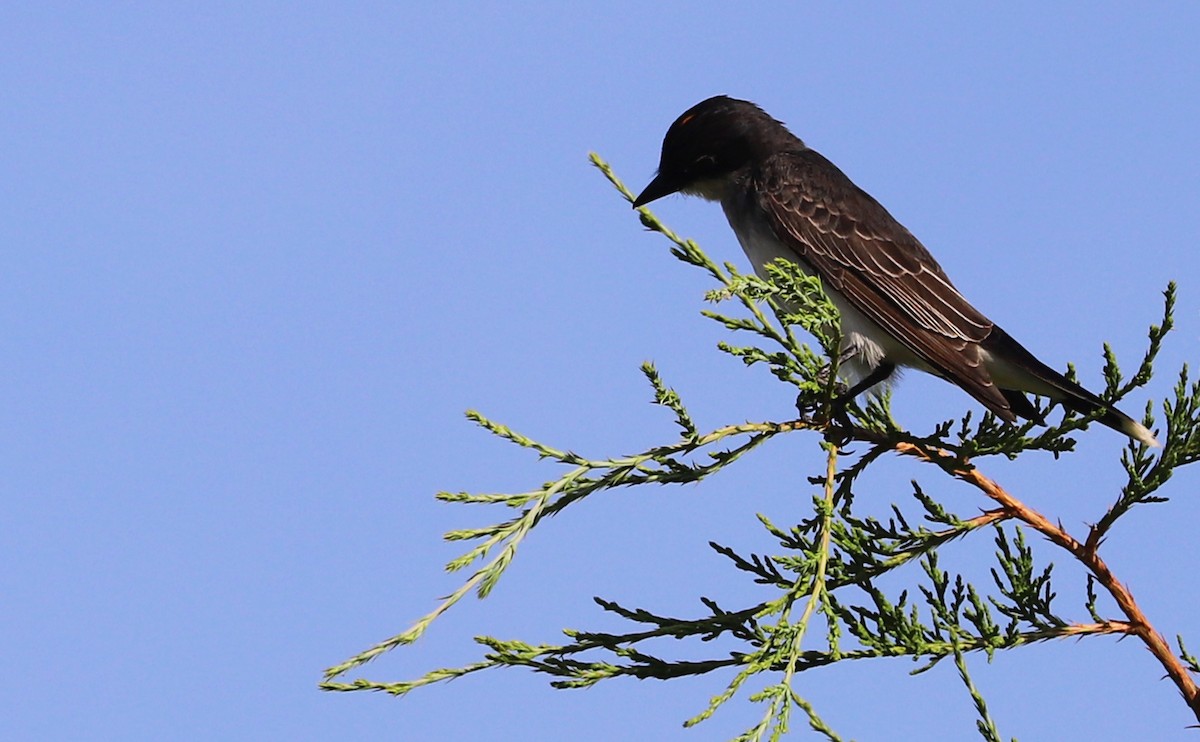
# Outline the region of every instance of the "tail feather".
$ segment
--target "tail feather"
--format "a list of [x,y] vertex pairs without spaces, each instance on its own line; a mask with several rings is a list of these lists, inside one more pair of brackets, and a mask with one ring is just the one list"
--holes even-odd
[[1001,389],[1000,392],[1008,403],[1011,411],[1016,416],[1026,419],[1033,420],[1037,423],[1042,425],[1046,424],[1044,417],[1023,393],[1015,390],[1005,389]]
[[1101,402],[1075,396],[1060,399],[1063,405],[1081,414],[1090,415],[1099,409],[1104,408],[1103,414],[1097,418],[1098,422],[1130,437],[1150,447],[1159,447],[1161,444],[1147,428],[1115,408],[1106,406]]
[[[1119,410],[1107,404],[1099,397],[1041,362],[1000,328],[996,326],[983,344],[994,359],[1003,359],[1009,380],[1018,383],[1004,384],[1001,390],[1013,413],[1027,419],[1037,419],[1035,408],[1021,392],[1031,392],[1058,400],[1066,407],[1081,414],[1089,415],[1103,409],[1103,413],[1097,418],[1098,422],[1150,447],[1157,447],[1161,445],[1150,430]],[[1003,382],[997,377],[998,386]]]

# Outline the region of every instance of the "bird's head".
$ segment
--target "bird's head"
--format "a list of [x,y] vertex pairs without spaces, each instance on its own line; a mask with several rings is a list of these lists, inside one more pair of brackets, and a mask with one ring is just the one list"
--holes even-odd
[[778,149],[779,139],[783,137],[801,147],[802,143],[779,122],[769,116],[753,103],[724,96],[715,96],[697,104],[685,112],[672,124],[664,138],[657,175],[633,202],[635,208],[676,192],[699,196],[712,200],[720,200],[726,191],[734,173]]

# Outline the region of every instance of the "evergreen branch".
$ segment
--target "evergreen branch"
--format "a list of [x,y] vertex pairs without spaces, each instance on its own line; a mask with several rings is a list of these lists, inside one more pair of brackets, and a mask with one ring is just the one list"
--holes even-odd
[[1096,606],[1097,596],[1095,589],[1095,579],[1094,575],[1088,574],[1086,577],[1086,595],[1085,608],[1094,621],[1099,622],[1105,620],[1100,616]]
[[654,403],[666,407],[676,414],[676,423],[682,428],[684,440],[698,438],[697,427],[674,389],[670,389],[664,385],[654,364],[650,362],[644,362],[641,367],[643,373],[651,383],[655,393]]
[[[1177,467],[1200,461],[1200,387],[1183,367],[1171,398],[1163,402],[1164,445],[1156,454],[1133,442],[1121,454],[1127,480],[1113,504],[1082,542],[979,472],[974,463],[986,456],[1045,451],[1057,457],[1074,449],[1073,435],[1098,417],[1063,410],[1057,423],[1036,431],[1034,422],[1010,426],[990,413],[943,422],[925,436],[902,431],[891,417],[886,391],[833,416],[840,342],[837,312],[815,279],[785,260],[762,268],[763,278],[711,260],[694,241],[680,238],[645,208],[638,209],[642,225],[667,237],[677,259],[705,270],[718,286],[705,297],[716,303],[736,299],[745,313],[736,317],[708,310],[702,314],[753,341],[745,346],[723,342],[717,347],[748,365],[764,364],[776,378],[799,390],[800,420],[727,425],[702,434],[677,393],[664,383],[652,363],[642,364],[656,403],[672,411],[680,439],[629,456],[595,459],[538,442],[472,411],[467,417],[493,434],[568,469],[537,489],[516,493],[438,493],[441,501],[508,506],[517,513],[491,525],[448,532],[446,539],[475,543],[446,567],[450,572],[484,561],[461,586],[407,630],[326,671],[323,690],[378,690],[396,695],[491,668],[520,666],[551,676],[555,688],[582,688],[615,677],[666,680],[734,669],[733,678],[687,726],[702,722],[764,672],[779,676],[748,699],[764,703],[763,715],[737,739],[776,742],[788,732],[792,706],[803,709],[813,730],[828,739],[839,739],[795,688],[797,674],[841,661],[903,656],[924,662],[915,675],[951,656],[976,709],[978,730],[985,739],[1000,742],[999,731],[967,669],[968,652],[995,652],[1059,638],[1112,634],[1137,637],[1151,651],[1200,720],[1200,695],[1193,677],[1200,665],[1177,636],[1177,657],[1097,552],[1117,521],[1134,506],[1166,501],[1158,492]],[[481,662],[437,670],[401,683],[336,678],[396,647],[416,641],[436,618],[472,591],[485,598],[511,563],[521,542],[547,517],[592,494],[621,487],[699,482],[775,436],[802,430],[821,432],[826,455],[824,472],[806,481],[821,488],[810,514],[795,526],[779,526],[758,516],[784,553],[745,556],[710,541],[712,548],[776,594],[769,599],[732,612],[708,597],[700,599],[708,612],[691,619],[669,616],[596,598],[601,609],[635,625],[627,632],[564,631],[569,641],[558,646],[476,636],[485,653]],[[863,472],[890,451],[927,462],[984,493],[997,507],[964,519],[911,483],[921,516],[915,519],[893,504],[890,518],[854,517],[854,488]],[[1037,567],[1022,527],[1031,528],[1073,556],[1087,571],[1086,609],[1093,623],[1072,623],[1053,613],[1052,569]],[[995,526],[996,562],[989,594],[938,567],[939,547],[988,525]],[[1135,375],[1125,380],[1111,346],[1104,345],[1104,402],[1113,405],[1148,382],[1165,335],[1173,328],[1174,283],[1164,293],[1163,321],[1149,329],[1149,346]],[[737,651],[707,659],[674,659],[649,650],[662,639],[712,641],[719,638],[740,643]],[[889,598],[874,581],[918,558],[925,573],[914,589]],[[1112,597],[1126,620],[1103,620],[1096,607],[1096,584]],[[826,648],[804,650],[808,627],[820,612],[826,625]],[[595,153],[590,159],[628,202],[635,197]],[[852,442],[866,445],[855,461],[839,472],[836,463]],[[821,353],[796,339],[796,326],[816,338]],[[1035,398],[1040,417],[1052,412],[1055,405]],[[1153,407],[1148,405],[1143,423],[1153,429]],[[1011,533],[1000,525],[1008,519],[1020,523]]]
[[[1166,498],[1154,494],[1171,478],[1176,468],[1200,461],[1200,382],[1189,383],[1188,366],[1181,369],[1177,383],[1173,389],[1174,399],[1162,403],[1167,424],[1164,445],[1156,459],[1144,445],[1130,442],[1123,451],[1121,461],[1128,478],[1117,499],[1102,518],[1090,528],[1086,543],[1088,549],[1095,551],[1118,519],[1136,505],[1167,502]],[[1153,424],[1153,418],[1148,408],[1145,418],[1146,423]]]
[[[639,679],[669,680],[706,674],[731,667],[745,667],[751,661],[751,655],[741,654],[705,660],[662,660],[618,646],[626,641],[623,635],[613,635],[610,640],[583,640],[567,645],[529,645],[522,642],[476,636],[476,642],[492,650],[483,661],[459,668],[438,668],[415,680],[395,682],[382,682],[360,679],[346,683],[328,681],[321,684],[321,689],[337,691],[374,691],[403,695],[419,687],[452,680],[487,669],[522,666],[537,672],[565,679],[551,683],[555,688],[584,688],[609,678],[628,677]],[[1001,642],[973,636],[957,639],[959,652],[988,652],[1019,647],[1059,639],[1134,633],[1133,627],[1126,622],[1107,621],[1093,624],[1072,624],[1053,630],[1035,630],[1004,637]],[[836,653],[811,650],[800,653],[795,664],[796,673],[827,666],[842,661],[905,657],[937,660],[954,656],[956,641],[944,639],[927,641],[919,647],[874,647]],[[574,655],[599,649],[608,650],[631,661],[622,664],[601,661],[589,662],[569,659]],[[787,666],[780,660],[763,668],[782,672]],[[591,636],[582,632],[567,631],[567,635]],[[630,635],[629,641],[640,641],[637,635]],[[654,636],[666,636],[670,634],[657,632]]]
[[[776,719],[771,736],[771,742],[776,742],[787,732],[790,715],[791,699],[800,697],[794,690],[793,683],[801,653],[803,639],[817,606],[823,604],[828,596],[826,573],[830,552],[833,524],[834,499],[838,449],[832,444],[824,443],[827,461],[826,475],[824,483],[824,498],[819,509],[820,525],[816,567],[807,590],[807,598],[803,612],[787,648],[784,675],[780,684],[781,706],[772,712]],[[815,730],[828,729],[810,707],[804,708]],[[787,622],[791,606],[789,602],[780,619],[781,624]],[[831,615],[832,621],[837,618]]]
[[1177,644],[1180,652],[1179,657],[1186,665],[1189,671],[1195,674],[1200,674],[1200,662],[1195,655],[1190,654],[1185,647],[1182,635],[1177,635]]
[[1001,572],[993,568],[991,573],[998,590],[1007,601],[990,599],[1000,612],[1012,619],[1034,626],[1047,627],[1061,626],[1068,623],[1051,612],[1051,602],[1055,596],[1051,591],[1050,581],[1053,565],[1048,565],[1040,575],[1035,574],[1032,549],[1026,545],[1022,530],[1018,527],[1011,542],[1001,526],[997,524],[995,542],[998,548],[996,555]]
[[[1095,550],[1080,542],[1060,527],[1010,494],[997,483],[974,468],[964,464],[948,452],[902,443],[897,446],[897,451],[937,465],[955,477],[973,486],[1058,546],[1073,555],[1111,595],[1128,620],[1129,632],[1144,643],[1178,688],[1195,715],[1200,721],[1200,689],[1171,650],[1162,635],[1152,626],[1126,586],[1119,582],[1106,563]],[[1200,389],[1196,396],[1200,398]]]
[[986,701],[978,690],[970,676],[964,653],[956,641],[952,643],[954,660],[960,678],[968,691],[979,718],[975,721],[981,737],[988,742],[1004,742],[1001,738],[997,727],[989,712]]
[[1176,302],[1177,292],[1176,282],[1171,281],[1163,292],[1164,300],[1164,309],[1161,323],[1150,326],[1148,333],[1149,343],[1146,351],[1137,371],[1126,384],[1112,391],[1111,399],[1115,401],[1119,400],[1135,389],[1146,385],[1153,376],[1153,365],[1161,349],[1163,339],[1174,327],[1173,314]]
[[[758,741],[770,728],[770,739],[775,742],[787,732],[793,699],[798,697],[792,684],[803,655],[802,642],[814,613],[826,592],[826,567],[830,548],[837,453],[836,446],[825,444],[827,461],[823,500],[818,503],[818,516],[820,520],[820,546],[812,570],[802,570],[781,597],[771,602],[756,615],[756,619],[777,614],[778,618],[773,624],[761,627],[765,641],[760,642],[751,653],[741,656],[746,664],[720,695],[714,697],[704,711],[686,722],[684,726],[692,726],[705,720],[736,693],[748,678],[783,663],[783,677],[779,683],[767,687],[749,698],[753,701],[767,701],[767,707],[759,723],[739,736],[737,740]],[[791,610],[796,601],[808,596],[800,619],[793,624],[790,620]],[[814,728],[827,729],[809,705],[802,706]]]
[[[486,597],[514,558],[520,542],[544,517],[558,513],[574,502],[596,492],[623,486],[695,482],[711,475],[778,434],[810,427],[805,421],[778,423],[747,423],[722,427],[703,435],[685,438],[674,444],[655,447],[635,456],[596,460],[591,460],[540,444],[476,413],[469,413],[470,417],[486,429],[520,446],[534,450],[541,456],[577,466],[519,503],[527,507],[518,517],[482,528],[453,531],[445,535],[448,540],[485,539],[482,543],[450,562],[446,569],[455,571],[485,557],[494,549],[502,546],[498,554],[432,610],[405,631],[379,643],[347,660],[326,670],[324,678],[328,681],[397,647],[415,642],[439,616],[474,590],[480,598]],[[706,463],[687,463],[683,458],[732,436],[749,436],[743,444],[709,453],[710,461]],[[477,502],[467,497],[458,496],[456,502]],[[495,496],[489,496],[484,502],[495,501]],[[514,497],[508,504],[518,504]]]

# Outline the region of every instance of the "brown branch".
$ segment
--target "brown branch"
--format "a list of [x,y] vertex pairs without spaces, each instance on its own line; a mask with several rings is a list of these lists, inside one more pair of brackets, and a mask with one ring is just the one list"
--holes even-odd
[[1061,637],[1091,635],[1118,634],[1131,635],[1135,633],[1131,624],[1123,621],[1106,620],[1100,623],[1080,624],[1071,624],[1061,628]]
[[1089,570],[1113,598],[1128,620],[1125,632],[1140,639],[1164,668],[1181,693],[1200,722],[1200,689],[1189,673],[1172,651],[1164,637],[1152,626],[1126,586],[1117,580],[1108,566],[1098,554],[1095,545],[1081,543],[1062,528],[1009,493],[996,482],[947,452],[907,442],[895,443],[895,451],[938,465],[957,478],[974,486],[1014,516],[1071,554]]

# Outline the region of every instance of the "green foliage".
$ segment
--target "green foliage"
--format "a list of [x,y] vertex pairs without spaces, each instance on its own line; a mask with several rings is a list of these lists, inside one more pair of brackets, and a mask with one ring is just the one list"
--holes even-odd
[[[796,688],[797,675],[832,663],[871,658],[908,657],[921,673],[951,657],[978,716],[976,732],[986,741],[1002,739],[982,695],[968,673],[967,656],[978,652],[985,656],[1052,639],[1116,633],[1145,642],[1199,719],[1200,703],[1192,677],[1200,668],[1179,637],[1176,657],[1097,553],[1119,519],[1138,506],[1168,501],[1160,490],[1176,469],[1200,460],[1200,383],[1190,382],[1186,366],[1162,411],[1166,431],[1158,454],[1133,441],[1121,453],[1127,481],[1106,514],[1079,541],[978,472],[980,460],[1046,451],[1057,457],[1074,450],[1074,435],[1095,419],[1060,409],[1047,427],[1005,425],[990,414],[942,422],[925,436],[905,432],[892,420],[886,394],[836,415],[838,316],[817,279],[782,261],[768,267],[768,281],[715,263],[692,241],[679,238],[644,208],[638,212],[643,225],[669,239],[675,257],[706,272],[718,284],[706,297],[715,304],[735,304],[737,315],[713,309],[702,313],[746,340],[718,347],[749,366],[760,366],[797,391],[800,417],[780,422],[748,422],[703,429],[651,363],[642,367],[657,403],[672,413],[679,438],[630,456],[594,459],[537,442],[473,411],[467,417],[494,435],[564,467],[560,477],[526,493],[506,494],[439,493],[446,502],[509,508],[512,512],[491,525],[446,533],[446,539],[474,543],[446,569],[476,568],[461,586],[409,629],[329,669],[320,687],[333,691],[371,690],[403,695],[418,687],[497,667],[524,667],[549,676],[557,688],[582,688],[620,676],[662,680],[725,671],[733,677],[686,725],[699,724],[740,694],[761,705],[761,714],[737,740],[777,740],[793,729],[792,712],[798,708],[814,734],[841,740]],[[438,616],[472,591],[484,598],[511,564],[521,543],[544,519],[595,493],[618,487],[701,482],[781,434],[807,433],[822,450],[823,467],[808,480],[819,489],[809,513],[790,526],[757,517],[777,547],[769,554],[745,553],[711,542],[712,548],[755,582],[774,590],[767,600],[731,609],[702,596],[703,612],[691,617],[667,616],[596,597],[599,607],[629,623],[628,632],[566,631],[564,644],[537,644],[477,636],[484,653],[479,663],[437,670],[411,681],[338,680],[341,676],[396,647],[416,641]],[[933,465],[930,471],[974,485],[997,506],[973,517],[958,516],[912,481],[911,499],[893,505],[886,521],[856,513],[854,492],[860,475],[886,453],[899,453]],[[1031,528],[1079,562],[1087,579],[1083,621],[1056,606],[1052,564],[1038,565],[1024,533]],[[1150,328],[1148,347],[1136,373],[1126,381],[1111,349],[1105,346],[1105,401],[1115,404],[1150,381],[1156,356],[1172,325],[1175,287],[1167,288],[1162,322]],[[979,585],[940,567],[939,550],[950,542],[987,530],[996,546],[990,585]],[[720,637],[740,649],[704,660],[665,658],[646,648],[657,639],[712,641]],[[1097,605],[1097,588],[1116,604],[1122,618],[1103,618]],[[628,201],[633,197],[598,156],[592,161]],[[801,328],[817,341],[816,349],[798,340],[792,328]],[[898,580],[909,587],[898,592],[885,586]],[[1147,406],[1144,423],[1153,427],[1152,405]],[[1055,411],[1043,403],[1038,410],[1052,417]]]

